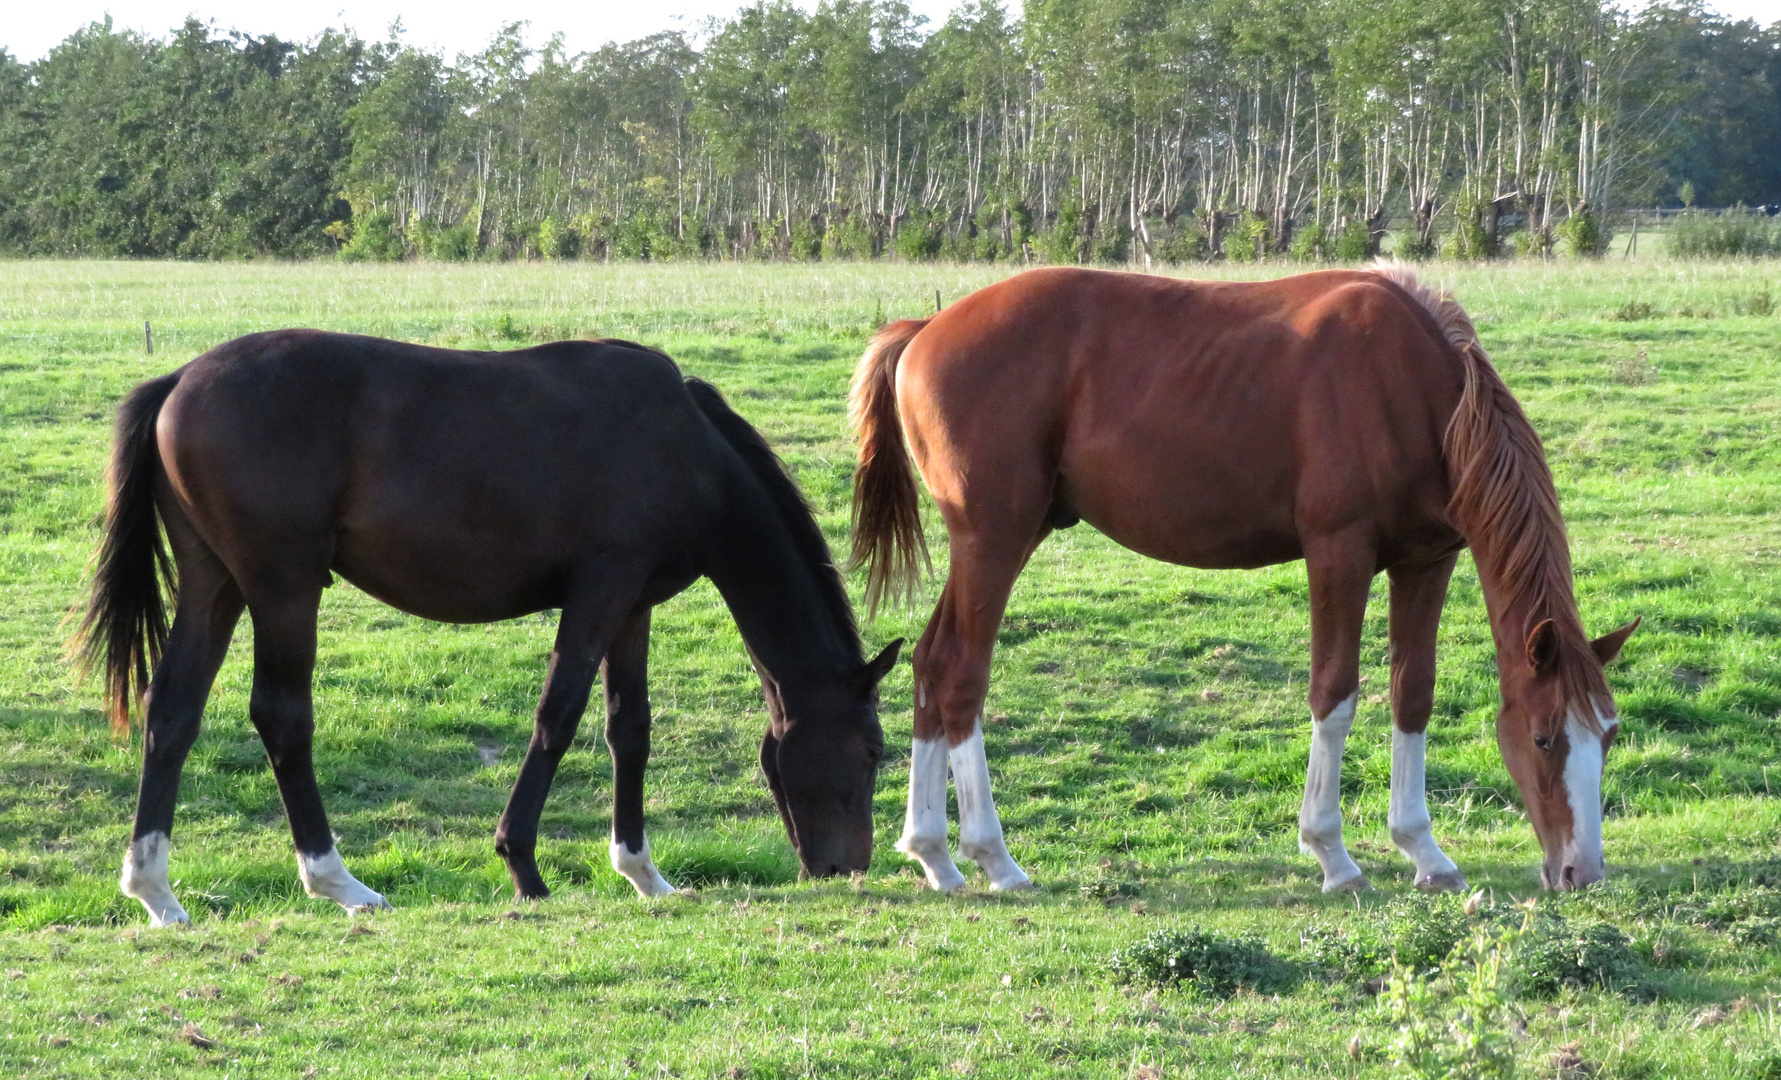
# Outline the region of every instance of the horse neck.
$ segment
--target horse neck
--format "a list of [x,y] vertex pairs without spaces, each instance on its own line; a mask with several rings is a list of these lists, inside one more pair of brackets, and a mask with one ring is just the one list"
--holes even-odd
[[723,597],[755,662],[779,684],[796,684],[848,675],[863,665],[857,632],[844,605],[840,610],[818,575],[835,572],[832,565],[817,564],[799,546],[769,500],[755,492],[732,496],[712,535],[705,572]]
[[1471,545],[1496,647],[1500,679],[1514,665],[1526,663],[1526,644],[1531,631],[1543,620],[1552,619],[1562,638],[1586,641],[1572,585],[1568,551],[1561,537],[1555,549],[1549,546],[1546,557],[1533,567],[1510,565],[1509,544],[1491,540],[1474,541]]

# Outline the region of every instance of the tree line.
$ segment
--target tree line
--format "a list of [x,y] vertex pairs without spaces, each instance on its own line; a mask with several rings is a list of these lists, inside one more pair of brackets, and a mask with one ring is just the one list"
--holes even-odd
[[898,0],[823,0],[811,11],[771,0],[711,23],[695,42],[673,32],[570,56],[558,36],[534,50],[514,23],[477,53],[456,58],[332,30],[304,43],[224,31],[190,20],[163,41],[95,22],[29,65],[0,50],[0,251],[16,254],[211,258],[340,254],[350,258],[947,258],[1079,261],[1368,257],[1388,236],[1400,255],[1599,252],[1624,206],[1781,202],[1781,26],[1724,20],[1690,0],[1626,12],[1601,0],[1029,0],[1018,20],[997,0],[965,0],[932,32]]

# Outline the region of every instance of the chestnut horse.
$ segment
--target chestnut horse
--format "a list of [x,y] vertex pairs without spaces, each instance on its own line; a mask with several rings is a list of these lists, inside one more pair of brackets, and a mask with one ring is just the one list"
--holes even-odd
[[949,763],[959,800],[959,849],[1001,889],[1029,883],[1007,851],[991,794],[980,723],[996,632],[1017,574],[1050,531],[1086,520],[1119,543],[1152,557],[1199,568],[1252,568],[1305,558],[1310,588],[1312,741],[1299,828],[1302,848],[1320,861],[1325,891],[1370,887],[1342,843],[1339,779],[1344,745],[1356,712],[1361,626],[1372,578],[1389,574],[1393,744],[1388,829],[1422,889],[1461,889],[1465,877],[1434,840],[1424,790],[1426,727],[1432,709],[1437,622],[1459,550],[1471,547],[1491,620],[1502,692],[1497,741],[1544,850],[1542,881],[1550,888],[1575,888],[1602,879],[1600,778],[1619,720],[1603,671],[1637,623],[1590,642],[1575,605],[1566,533],[1539,438],[1479,345],[1471,322],[1455,301],[1422,288],[1407,270],[1392,268],[1312,273],[1259,283],[1219,283],[1067,268],[1035,270],[969,295],[932,318],[887,324],[870,344],[855,375],[850,412],[861,443],[855,482],[854,562],[869,566],[868,604],[913,588],[926,555],[909,453],[939,508],[950,536],[950,568],[940,601],[914,653],[914,739],[907,820],[898,848],[920,862],[937,890],[965,883],[947,850],[946,781]]
[[[127,727],[131,697],[146,685],[144,770],[121,886],[161,925],[189,919],[168,883],[168,848],[179,778],[213,680],[244,607],[254,622],[254,672],[249,714],[266,747],[292,831],[304,888],[354,911],[389,906],[344,868],[327,821],[312,765],[312,685],[320,595],[336,573],[388,604],[429,619],[483,623],[555,608],[562,612],[529,747],[495,838],[521,898],[549,894],[533,857],[542,803],[601,672],[615,779],[611,863],[644,896],[672,891],[653,864],[644,831],[642,782],[651,740],[646,665],[651,608],[708,575],[729,606],[765,687],[770,721],[759,760],[807,876],[866,869],[872,848],[871,802],[882,743],[876,691],[901,642],[866,662],[845,589],[811,513],[768,445],[707,383],[684,378],[666,355],[623,341],[565,342],[507,353],[454,351],[341,334],[289,329],[229,341],[129,394],[118,419],[103,543],[83,632],[85,656],[103,666],[114,723]],[[175,590],[176,616],[167,630],[162,581]]]

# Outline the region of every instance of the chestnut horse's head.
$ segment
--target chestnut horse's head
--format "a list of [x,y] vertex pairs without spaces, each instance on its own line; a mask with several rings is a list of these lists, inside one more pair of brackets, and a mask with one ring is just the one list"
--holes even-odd
[[878,715],[878,684],[896,661],[902,642],[899,638],[861,668],[838,679],[817,681],[796,687],[779,683],[762,672],[771,723],[762,743],[760,761],[786,829],[801,861],[801,877],[823,877],[867,870],[873,846],[872,809],[876,777],[884,742]]
[[1543,848],[1542,883],[1549,889],[1576,889],[1600,881],[1605,875],[1601,828],[1602,814],[1601,788],[1605,756],[1619,731],[1619,718],[1602,671],[1617,655],[1638,620],[1593,641],[1584,641],[1580,630],[1571,643],[1552,619],[1545,619],[1533,626],[1526,639],[1523,656],[1499,655],[1502,701],[1497,723],[1497,740],[1507,768],[1520,789],[1530,820]]

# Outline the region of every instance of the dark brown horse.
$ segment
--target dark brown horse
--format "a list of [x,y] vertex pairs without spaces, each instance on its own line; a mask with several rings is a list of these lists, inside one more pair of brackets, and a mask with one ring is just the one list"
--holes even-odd
[[[729,604],[765,688],[770,720],[759,759],[806,875],[819,876],[867,868],[872,845],[871,802],[882,741],[875,696],[901,642],[867,663],[840,576],[806,504],[766,443],[707,383],[685,378],[664,354],[623,341],[566,342],[503,354],[445,350],[356,336],[293,329],[238,338],[131,392],[119,414],[103,545],[83,634],[87,657],[103,665],[114,722],[126,726],[132,694],[146,686],[144,771],[122,888],[144,904],[156,925],[188,920],[168,883],[168,847],[179,775],[243,607],[255,624],[251,719],[265,744],[292,830],[305,889],[355,910],[388,906],[346,870],[335,847],[312,769],[312,683],[320,594],[336,573],[392,606],[429,619],[482,623],[554,608],[562,611],[530,745],[495,838],[521,898],[549,894],[533,858],[540,811],[558,764],[571,742],[600,669],[615,773],[611,862],[645,896],[672,890],[654,868],[644,832],[642,786],[651,729],[645,670],[651,608],[708,575]],[[162,581],[175,588],[176,614],[167,630]]]
[[921,862],[936,889],[964,884],[946,848],[946,774],[950,762],[960,809],[960,849],[1002,889],[1028,883],[1008,852],[990,794],[980,724],[995,636],[1015,578],[1048,532],[1086,520],[1123,545],[1156,558],[1202,568],[1256,567],[1304,558],[1308,565],[1312,638],[1310,701],[1314,724],[1300,828],[1301,846],[1320,860],[1326,890],[1368,887],[1342,842],[1339,788],[1342,751],[1355,714],[1361,628],[1371,580],[1383,569],[1390,578],[1391,697],[1394,721],[1389,830],[1424,889],[1463,888],[1464,876],[1434,841],[1424,793],[1425,731],[1434,698],[1436,627],[1458,551],[1471,547],[1489,611],[1501,680],[1498,742],[1544,850],[1543,882],[1566,889],[1602,879],[1600,779],[1619,719],[1603,673],[1634,626],[1590,642],[1575,607],[1566,534],[1539,438],[1480,347],[1459,304],[1421,288],[1406,270],[1317,272],[1264,283],[1219,283],[1071,269],[1034,270],[966,297],[931,319],[889,324],[859,365],[850,405],[861,444],[855,490],[855,561],[870,565],[869,603],[913,585],[925,555],[906,441],[949,530],[951,564],[943,595],[915,652],[915,731],[908,815],[899,848]]

